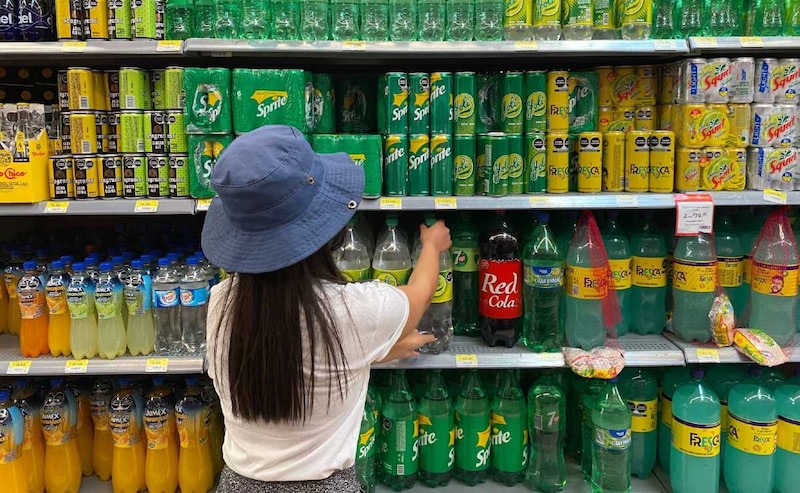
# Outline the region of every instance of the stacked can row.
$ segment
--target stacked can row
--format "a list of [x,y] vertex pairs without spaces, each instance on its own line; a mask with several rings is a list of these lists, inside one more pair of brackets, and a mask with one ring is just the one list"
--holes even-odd
[[165,39],[165,0],[55,0],[55,27],[57,39],[87,40],[92,39]]

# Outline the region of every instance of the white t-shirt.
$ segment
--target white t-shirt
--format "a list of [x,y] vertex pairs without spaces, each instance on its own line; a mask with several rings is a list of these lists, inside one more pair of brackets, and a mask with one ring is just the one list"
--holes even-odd
[[[368,385],[370,365],[384,358],[399,338],[409,315],[409,301],[403,292],[389,285],[375,282],[340,285],[323,283],[323,292],[329,301],[329,309],[342,338],[342,345],[350,372],[344,400],[340,398],[335,377],[326,370],[324,356],[316,359],[316,378],[313,413],[302,423],[279,424],[241,420],[233,415],[228,382],[228,351],[230,324],[228,320],[229,311],[223,307],[231,280],[225,280],[212,290],[207,319],[208,372],[219,395],[226,428],[223,449],[225,463],[237,474],[260,481],[292,481],[325,479],[335,472],[354,466],[357,441]],[[304,354],[304,373],[310,375],[307,345]],[[225,318],[220,326],[221,335],[217,346],[217,325],[224,311]],[[327,405],[328,384],[333,382],[330,409]]]

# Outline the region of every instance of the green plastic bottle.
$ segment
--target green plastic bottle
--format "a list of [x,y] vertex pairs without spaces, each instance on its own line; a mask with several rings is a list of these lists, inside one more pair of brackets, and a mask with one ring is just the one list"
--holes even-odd
[[632,263],[630,246],[627,237],[624,233],[618,219],[618,211],[610,211],[607,216],[607,222],[602,232],[602,236],[608,258],[612,279],[611,288],[615,291],[620,309],[621,318],[615,327],[617,337],[623,336],[628,333],[631,315],[630,297],[631,287],[631,267]]
[[640,334],[660,334],[666,324],[666,314],[665,301],[667,293],[667,247],[663,236],[657,231],[653,221],[652,213],[647,213],[646,217],[641,229],[632,236],[631,243],[632,266],[631,277],[632,285],[630,295],[630,331]]
[[537,352],[558,352],[564,344],[564,331],[559,319],[559,314],[564,288],[564,259],[548,224],[549,215],[541,212],[537,217],[538,225],[529,237],[523,253],[523,276],[524,316],[523,345]]
[[679,237],[672,264],[673,302],[672,328],[674,333],[686,342],[696,340],[702,343],[710,341],[711,333],[708,328],[708,315],[714,299],[717,281],[717,258],[711,236],[701,233],[696,235]]
[[450,250],[453,260],[453,310],[452,314],[455,334],[473,337],[481,336],[478,324],[478,265],[477,261],[478,253],[478,229],[466,213],[462,213],[451,231],[452,237],[452,245]]
[[590,379],[586,385],[584,393],[581,396],[582,418],[581,437],[582,441],[581,446],[581,463],[582,473],[585,480],[591,482],[592,474],[592,461],[593,455],[592,451],[594,431],[592,421],[592,413],[596,406],[598,397],[605,384],[604,380],[596,379]]
[[462,388],[455,402],[455,444],[456,454],[455,477],[470,486],[485,482],[487,478],[489,465],[491,425],[491,416],[489,400],[482,386],[477,370],[470,370],[462,382]]
[[417,477],[418,463],[418,421],[417,406],[406,379],[405,370],[396,370],[391,374],[389,389],[383,401],[382,446],[383,482],[395,491],[401,491],[413,487]]
[[506,370],[499,373],[496,392],[491,405],[491,421],[492,425],[490,467],[489,474],[494,481],[510,486],[520,483],[524,479],[528,456],[527,410],[524,392],[520,387],[514,370]]
[[[370,404],[377,426],[375,433],[375,442],[374,447],[375,451],[373,459],[374,471],[374,477],[376,483],[381,481],[383,476],[382,447],[382,423],[381,410],[383,405],[382,401],[382,397],[376,386],[372,386],[374,370],[371,373],[370,384],[368,388],[368,396],[365,404]],[[390,373],[385,371],[379,371],[379,373]]]
[[566,485],[567,473],[563,447],[566,431],[566,394],[551,374],[546,374],[537,380],[528,392],[528,428],[531,434],[531,456],[528,465],[527,478],[530,489],[547,493],[559,491]]
[[356,452],[356,469],[357,477],[361,486],[361,493],[374,493],[376,485],[375,474],[374,461],[376,449],[375,445],[376,439],[376,417],[373,411],[374,403],[368,394],[364,407]]
[[643,369],[625,368],[618,378],[618,384],[621,395],[628,405],[632,414],[631,433],[632,437],[631,454],[631,470],[633,475],[643,479],[649,477],[655,464],[657,452],[657,429],[658,391],[656,378],[649,372]]
[[747,377],[746,372],[742,369],[740,365],[732,364],[726,365],[711,365],[709,369],[705,373],[704,380],[717,396],[720,402],[721,411],[720,413],[721,431],[720,464],[720,478],[724,483],[724,444],[726,443],[728,426],[728,399],[731,388],[738,383],[744,381]]
[[749,298],[749,286],[744,283],[744,269],[745,247],[740,229],[735,227],[730,213],[723,209],[717,216],[714,227],[715,231],[715,237],[714,241],[716,249],[718,262],[718,273],[719,285],[726,290],[734,309],[737,319],[744,314]]
[[455,460],[454,435],[454,410],[440,370],[436,369],[430,372],[427,377],[424,392],[419,404],[420,459],[419,474],[421,481],[429,487],[434,487],[447,485],[451,478]]
[[608,381],[601,391],[591,415],[593,431],[592,438],[592,477],[591,484],[593,493],[631,493],[631,425],[632,419],[630,410],[620,395],[616,378]]
[[660,410],[661,418],[658,424],[658,459],[665,473],[670,473],[671,437],[672,411],[672,399],[675,392],[680,385],[690,379],[690,374],[688,368],[670,368],[664,374],[661,387]]
[[784,384],[777,388],[775,395],[778,411],[778,440],[775,458],[775,493],[791,493],[797,491],[800,480],[800,386],[793,384]]

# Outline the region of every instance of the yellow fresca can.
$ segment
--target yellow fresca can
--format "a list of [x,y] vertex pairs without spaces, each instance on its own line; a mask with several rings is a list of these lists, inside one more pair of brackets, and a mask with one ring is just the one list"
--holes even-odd
[[547,119],[547,133],[553,132],[557,133],[569,131],[569,86],[568,81],[569,75],[568,71],[549,71],[547,74],[547,91],[546,95],[548,108]]
[[603,190],[615,192],[622,191],[624,187],[625,151],[625,132],[607,132],[603,134],[602,165]]
[[658,122],[657,126],[659,130],[666,130],[673,131],[675,130],[674,123],[675,121],[673,117],[674,115],[674,105],[670,104],[664,104],[659,106],[657,110]]
[[637,66],[635,72],[638,79],[639,91],[639,97],[637,102],[637,106],[653,106],[657,103],[658,79],[658,71],[657,67],[650,65],[644,66]]
[[601,132],[583,132],[578,134],[578,169],[577,186],[579,192],[590,193],[597,193],[601,191],[602,187],[602,175],[603,138]]
[[674,69],[673,65],[665,65],[660,68],[659,101],[662,104],[673,104],[674,96]]
[[630,192],[647,192],[649,189],[650,158],[649,141],[650,132],[632,130],[626,134],[625,157],[625,191]]
[[613,67],[609,66],[602,66],[595,69],[598,81],[598,105],[601,107],[614,105],[614,99],[613,94],[614,86],[614,82],[616,78],[616,73]]
[[651,131],[655,130],[656,114],[655,106],[641,106],[636,108],[634,124],[634,129],[640,131]]
[[602,132],[606,132],[614,119],[614,111],[613,107],[609,106],[600,106],[598,109],[598,129]]
[[634,107],[639,105],[640,95],[639,78],[634,67],[630,66],[621,66],[615,68],[616,77],[614,81],[612,94],[613,98],[613,102],[614,106]]
[[674,132],[668,131],[652,131],[649,139],[650,147],[650,164],[649,187],[649,192],[666,193],[673,193],[674,185],[675,153],[675,137]]
[[678,147],[676,151],[675,188],[678,192],[697,191],[700,187],[700,164],[704,154],[703,149],[698,149],[682,147]]
[[549,193],[566,193],[569,189],[569,151],[570,145],[568,132],[562,133],[548,133],[546,139],[547,184],[546,191]]
[[750,144],[751,106],[746,104],[727,104],[728,117],[730,122],[730,132],[727,140],[726,147],[745,147]]

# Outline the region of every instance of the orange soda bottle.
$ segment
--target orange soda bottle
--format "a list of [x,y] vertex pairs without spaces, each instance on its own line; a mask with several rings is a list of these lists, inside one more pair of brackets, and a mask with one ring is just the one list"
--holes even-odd
[[114,442],[112,465],[112,488],[114,493],[136,493],[146,488],[145,477],[145,445],[143,440],[142,425],[143,406],[141,393],[132,387],[124,377],[119,379],[120,388],[111,398],[109,409],[109,422]]
[[4,438],[0,442],[0,476],[4,493],[28,493],[26,473],[23,469],[23,462],[21,458],[21,448],[24,437],[24,419],[19,409],[10,401],[11,393],[7,388],[0,388],[0,437]]
[[93,468],[96,476],[103,481],[111,480],[114,442],[109,424],[108,410],[113,391],[112,382],[106,378],[101,378],[94,381],[91,396],[91,417],[94,425],[93,442]]
[[32,385],[25,379],[21,379],[17,382],[18,390],[12,394],[12,400],[21,413],[24,419],[24,436],[22,445],[21,456],[24,471],[26,472],[28,489],[28,493],[42,493],[44,489],[44,474],[45,448],[41,422],[41,416],[44,393],[44,387],[38,384]]
[[144,406],[144,425],[147,441],[146,465],[145,472],[146,482],[149,493],[174,493],[178,486],[178,440],[175,416],[175,399],[173,389],[164,383],[162,378],[157,377],[152,380],[155,386],[146,394]]
[[66,385],[73,393],[77,402],[78,407],[77,436],[79,454],[81,461],[81,468],[83,476],[89,476],[93,474],[93,429],[94,427],[91,416],[91,397],[89,389],[83,387],[75,381],[68,381]]
[[214,477],[212,459],[210,449],[209,429],[207,424],[210,417],[209,409],[202,397],[203,390],[198,384],[197,378],[186,378],[187,387],[183,397],[176,405],[176,421],[180,442],[179,471],[179,482],[181,493],[206,493],[212,486]]
[[36,261],[26,261],[23,265],[24,272],[17,285],[17,294],[21,316],[20,335],[20,346],[22,357],[36,357],[49,353],[48,338],[48,317],[47,319],[44,285],[38,271]]
[[45,397],[41,418],[42,428],[46,444],[45,451],[45,486],[47,493],[78,493],[81,485],[81,467],[77,439],[78,404],[72,391],[62,386],[62,379],[51,379],[52,390]]
[[20,334],[21,315],[17,297],[17,284],[22,274],[22,266],[21,253],[15,250],[11,252],[11,259],[9,264],[5,267],[3,272],[4,282],[9,299],[9,303],[7,317],[8,333],[15,335]]

